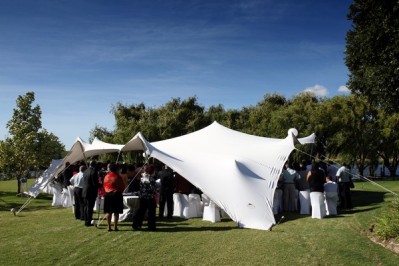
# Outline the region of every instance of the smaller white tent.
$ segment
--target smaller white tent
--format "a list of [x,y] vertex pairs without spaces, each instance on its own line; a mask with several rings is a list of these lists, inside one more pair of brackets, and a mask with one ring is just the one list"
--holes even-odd
[[89,158],[98,155],[107,153],[120,152],[121,150],[125,145],[117,144],[113,144],[107,143],[102,141],[97,138],[95,138],[92,142],[92,143],[86,146],[85,145],[84,154],[86,158]]
[[55,177],[64,170],[66,162],[68,162],[72,164],[78,161],[85,160],[88,158],[102,154],[116,152],[120,152],[125,145],[107,143],[102,141],[97,138],[94,139],[91,144],[85,142],[79,137],[77,137],[76,141],[75,141],[67,155],[66,155],[54,174]]

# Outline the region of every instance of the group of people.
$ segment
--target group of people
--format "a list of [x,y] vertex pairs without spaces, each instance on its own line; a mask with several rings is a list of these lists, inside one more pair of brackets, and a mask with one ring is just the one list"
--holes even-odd
[[73,186],[74,204],[74,214],[76,219],[84,221],[85,226],[92,226],[93,209],[97,198],[98,192],[99,182],[97,164],[95,161],[91,161],[88,167],[84,164],[80,164],[72,165],[68,162],[66,162],[64,171],[57,177],[58,181],[63,184],[66,189],[69,186]]
[[[156,209],[159,205],[158,219],[172,218],[174,209],[173,194],[177,192],[184,194],[195,193],[202,194],[190,182],[164,165],[148,164],[141,166],[126,164],[104,163],[91,161],[87,167],[84,162],[71,165],[67,162],[64,170],[58,179],[65,187],[73,185],[74,203],[74,212],[75,218],[84,221],[84,226],[93,226],[93,210],[97,199],[103,197],[104,201],[103,209],[107,219],[108,231],[118,231],[119,214],[123,213],[123,193],[133,193],[139,196],[140,203],[138,209],[133,218],[132,230],[140,230],[143,224],[144,219],[147,218],[148,230],[152,231],[156,230]],[[311,214],[313,218],[321,218],[327,215],[337,215],[337,207],[341,209],[352,209],[351,194],[351,176],[345,162],[339,168],[332,164],[322,165],[317,162],[307,166],[305,162],[291,164],[287,161],[283,168],[274,196],[273,210],[275,214],[282,212],[298,212],[302,214]]]
[[282,212],[299,212],[301,214],[311,214],[313,218],[322,218],[327,215],[337,215],[337,209],[352,209],[351,192],[351,186],[353,185],[349,169],[344,162],[339,168],[331,162],[328,164],[322,164],[318,162],[314,162],[310,165],[305,162],[291,164],[287,161],[283,168],[275,193],[273,210],[275,214]]
[[169,220],[173,215],[173,194],[176,192],[188,194],[194,190],[194,186],[184,178],[166,166],[148,164],[141,166],[126,164],[104,163],[92,161],[87,168],[83,162],[72,165],[67,162],[64,170],[57,180],[65,186],[73,186],[74,202],[74,212],[75,218],[84,221],[85,226],[93,226],[93,210],[95,205],[96,199],[103,197],[104,201],[103,209],[107,219],[108,231],[119,231],[118,226],[119,214],[123,213],[123,193],[139,195],[140,206],[135,214],[132,226],[133,230],[140,230],[143,224],[144,219],[147,219],[148,230],[152,231],[156,230],[156,209],[159,205],[159,219],[163,219],[165,215]]

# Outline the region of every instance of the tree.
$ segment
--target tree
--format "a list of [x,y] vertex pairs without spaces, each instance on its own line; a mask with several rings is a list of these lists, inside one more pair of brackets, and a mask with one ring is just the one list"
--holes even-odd
[[[270,111],[269,133],[267,137],[284,138],[287,136],[287,131],[291,128],[297,128],[299,135],[298,137],[302,137],[307,136],[314,132],[315,128],[314,117],[320,104],[318,98],[312,93],[301,93],[292,99],[287,101],[274,101],[273,107]],[[322,140],[320,135],[315,149],[313,145],[302,146],[301,149],[312,155],[317,154],[324,154],[323,149],[319,148],[320,140]],[[294,160],[299,161],[309,159],[303,154],[293,154]],[[275,108],[279,106],[284,108]]]
[[247,127],[248,133],[260,136],[271,137],[274,132],[273,131],[271,123],[272,118],[278,110],[282,109],[286,106],[287,102],[284,96],[277,94],[265,94],[262,101],[258,102],[257,105],[249,110],[250,112],[248,120],[249,122]]
[[389,168],[392,177],[396,176],[396,170],[399,164],[399,113],[389,113],[381,111],[379,115],[378,124],[380,131],[380,143],[378,151],[378,155],[383,159],[385,166]]
[[37,166],[42,167],[47,167],[50,161],[53,159],[64,158],[65,149],[64,145],[61,144],[58,137],[52,133],[47,131],[46,129],[42,129],[38,132],[37,139],[37,148],[36,152],[37,156]]
[[41,129],[42,125],[41,120],[41,110],[39,105],[31,106],[35,100],[34,92],[29,92],[22,96],[18,96],[16,102],[17,108],[14,109],[12,118],[6,125],[9,130],[10,136],[6,140],[1,142],[0,149],[0,165],[5,171],[7,175],[18,178],[18,187],[17,192],[20,193],[20,185],[19,177],[32,169],[36,169],[40,166],[47,166],[52,158],[60,158],[61,154],[64,150],[64,146],[59,142],[56,136]]
[[207,121],[205,115],[204,111],[204,107],[199,105],[196,97],[190,97],[182,101],[180,98],[174,98],[163,106],[158,110],[158,124],[160,132],[159,139],[166,139],[183,135],[200,129],[204,127]]
[[225,118],[226,113],[224,108],[223,105],[219,104],[215,106],[210,106],[206,112],[205,111],[206,120],[207,118],[207,123],[210,124],[215,121],[216,121],[219,123],[223,124],[224,120],[225,122],[226,116]]
[[353,29],[348,32],[346,38],[346,64],[350,72],[348,84],[348,88],[354,93],[368,97],[368,100],[385,108],[396,111],[399,101],[399,2],[396,0],[388,0],[370,1],[354,0],[349,12],[348,17],[353,23]]

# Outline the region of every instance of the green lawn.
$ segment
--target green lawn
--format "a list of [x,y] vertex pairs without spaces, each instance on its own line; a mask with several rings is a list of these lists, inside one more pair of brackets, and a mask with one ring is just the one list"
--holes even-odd
[[[369,183],[357,181],[353,196],[354,210],[343,213],[336,217],[317,220],[304,215],[284,214],[286,220],[271,231],[265,231],[249,229],[238,229],[233,221],[227,220],[214,224],[197,219],[164,221],[157,223],[158,232],[136,231],[131,231],[131,223],[121,223],[120,232],[107,232],[105,222],[98,228],[94,227],[86,228],[81,221],[76,221],[70,208],[51,207],[52,196],[43,193],[16,217],[9,210],[21,206],[27,198],[15,197],[16,181],[1,181],[0,186],[0,265],[7,265],[399,265],[399,256],[368,239],[368,229],[378,216],[386,210],[388,203],[394,196]],[[386,181],[378,183],[399,194],[399,181]]]

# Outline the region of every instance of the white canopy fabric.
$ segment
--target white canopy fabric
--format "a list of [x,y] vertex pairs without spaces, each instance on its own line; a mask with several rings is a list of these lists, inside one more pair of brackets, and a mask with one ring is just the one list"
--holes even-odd
[[97,138],[94,139],[91,144],[85,142],[78,136],[75,142],[68,153],[64,158],[62,162],[52,176],[56,176],[63,171],[65,167],[65,163],[68,162],[72,164],[75,162],[98,155],[108,153],[116,152],[120,152],[125,145],[117,144],[113,144],[107,143],[102,141]]
[[37,179],[35,183],[30,186],[27,193],[31,196],[36,198],[39,195],[40,191],[46,190],[47,188],[48,182],[50,182],[53,175],[53,174],[56,170],[62,163],[63,159],[54,159],[50,164],[49,168],[45,170],[41,176]]
[[148,149],[149,144],[148,142],[141,133],[142,132],[139,132],[127,143],[121,148],[121,151],[127,151],[140,150],[147,151]]
[[283,165],[294,148],[294,143],[314,143],[314,135],[301,139],[296,138],[298,131],[294,129],[289,129],[286,139],[276,139],[253,136],[229,129],[215,122],[211,125],[198,131],[179,137],[157,142],[146,143],[148,156],[158,159],[180,174],[194,185],[199,188],[230,216],[240,227],[267,230],[271,229],[275,221],[272,208],[274,193]]
[[91,144],[85,142],[78,136],[75,142],[66,156],[62,159],[57,160],[53,160],[50,166],[36,182],[29,188],[28,192],[30,196],[36,197],[40,192],[47,189],[47,184],[55,178],[60,173],[64,170],[67,162],[72,164],[78,161],[98,155],[108,153],[116,152],[120,152],[125,145],[113,144],[107,143],[102,141],[97,138],[94,139]]
[[275,223],[272,206],[275,189],[284,164],[297,143],[304,144],[313,143],[315,138],[314,134],[304,138],[297,139],[298,133],[296,129],[290,129],[285,139],[266,138],[247,134],[232,130],[214,122],[213,124],[200,130],[183,136],[161,141],[149,143],[139,131],[126,145],[104,143],[96,138],[91,145],[84,142],[78,137],[67,156],[66,156],[54,175],[55,176],[63,170],[66,162],[72,163],[93,156],[105,153],[138,150],[144,150],[147,156],[155,158],[164,163],[199,188],[220,207],[242,228],[249,228],[265,230],[270,230]]
[[107,143],[102,141],[97,138],[95,138],[92,142],[92,143],[86,146],[85,147],[84,153],[86,158],[89,158],[98,155],[107,153],[120,152],[124,145],[120,144],[113,144]]

